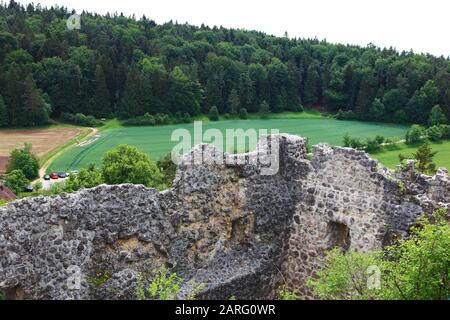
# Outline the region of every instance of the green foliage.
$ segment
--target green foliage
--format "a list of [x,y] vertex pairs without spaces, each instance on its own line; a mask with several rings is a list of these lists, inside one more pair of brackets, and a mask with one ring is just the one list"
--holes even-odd
[[442,109],[439,105],[435,105],[431,110],[430,115],[428,121],[429,126],[436,126],[444,124],[447,124],[447,119]]
[[64,191],[69,192],[77,191],[83,188],[92,188],[99,185],[103,183],[102,172],[96,168],[94,164],[92,164],[87,167],[89,168],[84,168],[80,169],[78,173],[74,173],[70,174],[68,180],[67,178],[64,184]]
[[230,112],[231,115],[237,115],[237,111],[239,110],[240,104],[241,106],[240,99],[238,93],[236,89],[232,89],[230,93],[228,101]]
[[[159,268],[152,271],[152,275],[150,283],[147,288],[144,288],[143,279],[138,280],[137,295],[139,300],[151,299],[166,300],[178,300],[181,287],[184,283],[184,279],[180,277],[175,273],[169,271],[166,267],[162,266]],[[193,283],[189,283],[191,289],[191,293],[189,297],[186,298],[189,300],[194,300],[204,287],[204,284],[197,284]]]
[[7,109],[6,105],[2,96],[0,94],[0,127],[4,127],[8,126],[9,122]]
[[[384,252],[360,253],[354,251],[344,252],[338,249],[331,250],[321,262],[325,268],[317,272],[317,279],[308,279],[308,285],[320,299],[348,299],[415,300],[447,300],[449,292],[448,282],[449,276],[450,256],[448,250],[450,243],[450,226],[444,217],[448,209],[442,209],[435,212],[431,219],[424,217],[419,220],[419,225],[412,228],[408,237],[397,241],[392,245],[386,248]],[[377,278],[379,274],[379,284]]]
[[289,290],[286,286],[282,286],[279,290],[278,292],[278,296],[280,300],[298,300],[299,298],[299,297],[296,290]]
[[146,113],[142,116],[140,116],[132,118],[122,121],[123,125],[128,126],[144,126],[148,125],[152,126],[156,124],[156,121],[154,116],[149,114],[150,113]]
[[128,119],[122,121],[122,124],[126,126],[149,126],[171,124],[188,123],[192,122],[192,116],[188,113],[184,113],[178,112],[173,115],[158,113],[156,115],[152,115],[146,112],[143,116],[140,116]]
[[450,139],[450,125],[441,125],[439,126],[442,132],[442,138],[445,139]]
[[22,191],[23,187],[29,184],[29,181],[21,170],[14,170],[9,172],[6,176],[5,183],[8,188],[13,192],[17,194]]
[[246,108],[241,108],[239,111],[239,118],[242,119],[247,119],[248,117],[248,113]]
[[353,111],[352,110],[344,111],[343,111],[340,109],[335,116],[336,119],[341,120],[354,120],[357,118]]
[[42,190],[43,186],[42,182],[40,181],[38,181],[34,183],[33,186],[33,191],[36,192],[40,192]]
[[89,278],[88,280],[91,285],[97,288],[102,288],[111,277],[111,271],[107,270],[100,269],[96,271],[94,276],[90,277]]
[[218,121],[219,119],[219,112],[217,107],[216,106],[212,106],[209,111],[209,119],[212,121]]
[[385,111],[385,107],[384,105],[379,98],[374,98],[376,99],[372,102],[371,107],[369,111],[370,116],[370,120],[379,121],[383,121],[385,117],[386,112]]
[[103,123],[103,122],[95,118],[94,116],[90,115],[87,116],[81,113],[74,114],[68,113],[62,113],[60,119],[60,121],[80,126],[91,127],[98,127],[104,124]]
[[425,135],[425,129],[422,127],[418,125],[412,125],[410,129],[407,132],[405,136],[406,143],[409,144],[414,144],[418,143],[422,141]]
[[115,149],[104,154],[102,161],[102,166],[101,171],[104,182],[108,184],[120,184],[125,183],[142,184],[148,187],[151,187],[159,189],[164,189],[163,176],[154,162],[152,162],[146,154],[139,151],[136,147],[125,145],[120,145]]
[[0,291],[0,302],[2,300],[6,300],[6,294],[5,296],[4,292]]
[[[343,147],[348,147],[356,149],[363,149],[367,146],[358,138],[354,138],[350,137],[348,133],[346,133],[343,138]],[[369,142],[369,139],[368,140]]]
[[310,278],[307,283],[317,297],[321,299],[334,300],[370,300],[375,299],[378,295],[378,289],[368,286],[368,282],[370,275],[368,272],[370,266],[377,266],[381,265],[381,255],[379,252],[369,253],[359,253],[355,251],[344,252],[338,248],[334,248],[328,252],[324,258],[320,259],[320,263],[325,267],[317,272],[317,279]]
[[381,145],[377,139],[375,138],[367,138],[365,144],[365,150],[368,152],[374,152],[380,149]]
[[269,115],[270,109],[270,108],[267,102],[265,100],[261,103],[260,107],[259,112],[261,118],[263,119],[267,119]]
[[426,129],[426,136],[432,141],[436,142],[441,140],[443,136],[443,128],[439,126],[435,125]]
[[166,186],[172,186],[173,182],[175,178],[177,168],[176,164],[172,161],[172,157],[170,153],[157,161],[157,166],[163,175],[163,181]]
[[38,177],[39,171],[39,163],[36,157],[31,153],[32,145],[26,143],[23,149],[14,149],[11,153],[11,157],[6,172],[9,173],[16,170],[21,170],[27,179],[31,180]]
[[102,66],[98,64],[96,67],[94,77],[94,84],[95,88],[93,96],[89,103],[90,107],[89,109],[95,117],[100,118],[104,118],[111,117],[112,113],[110,92],[108,90],[104,71]]
[[422,173],[427,173],[431,174],[435,173],[436,169],[436,165],[433,162],[433,157],[437,154],[436,150],[434,153],[431,149],[428,142],[425,142],[425,143],[421,145],[417,151],[417,152],[413,153],[413,157],[416,161],[415,166],[418,171]]
[[[439,104],[445,117],[450,117],[450,93],[448,61],[433,56],[384,50],[372,46],[362,47],[329,43],[315,39],[292,39],[272,36],[252,31],[202,26],[198,27],[170,22],[159,25],[144,17],[138,19],[115,14],[104,16],[87,12],[83,13],[83,28],[71,33],[64,26],[69,13],[65,7],[44,8],[40,6],[2,3],[0,10],[0,83],[8,117],[7,126],[32,126],[46,123],[49,116],[57,117],[63,113],[92,115],[98,118],[116,116],[122,119],[136,118],[146,115],[166,114],[173,119],[177,112],[194,115],[207,114],[211,106],[217,106],[219,114],[238,115],[239,109],[244,108],[251,113],[258,112],[262,102],[267,100],[272,112],[299,111],[302,106],[321,106],[331,112],[339,111],[336,117],[342,119],[403,122],[437,125],[442,123],[442,114],[435,116],[434,106]],[[0,104],[0,127],[4,122],[4,113]]]
[[387,248],[386,255],[381,266],[384,275],[383,282],[386,290],[381,290],[380,295],[382,299],[423,300],[447,300],[449,295],[449,278],[450,255],[448,249],[450,246],[450,227],[444,216],[448,213],[448,209],[440,209],[435,212],[432,218],[422,217],[418,222],[418,226],[412,228],[409,237]]
[[5,205],[9,202],[8,201],[0,199],[0,207]]

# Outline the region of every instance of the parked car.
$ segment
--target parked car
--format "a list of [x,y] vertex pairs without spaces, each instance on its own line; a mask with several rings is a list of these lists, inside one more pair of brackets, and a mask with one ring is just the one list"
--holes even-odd
[[57,173],[51,173],[50,176],[50,178],[54,180],[59,179],[59,177]]
[[69,177],[68,176],[66,172],[58,172],[58,177],[62,179]]
[[44,175],[43,179],[46,180],[50,180],[51,179],[50,175],[46,174],[47,175]]
[[32,185],[27,185],[23,187],[23,191],[26,192],[33,192],[33,190],[34,190]]

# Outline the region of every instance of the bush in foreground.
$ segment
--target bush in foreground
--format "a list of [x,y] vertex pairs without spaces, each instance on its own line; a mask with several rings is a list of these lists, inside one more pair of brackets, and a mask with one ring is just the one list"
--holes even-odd
[[38,177],[39,173],[39,163],[35,155],[31,154],[32,145],[27,143],[26,142],[23,149],[14,149],[11,153],[11,158],[6,172],[10,173],[16,170],[21,170],[27,179],[31,180]]
[[399,240],[384,250],[370,253],[344,252],[339,249],[332,249],[321,262],[325,268],[317,272],[317,279],[309,279],[308,284],[313,290],[314,294],[321,299],[361,299],[365,300],[378,299],[401,300],[447,300],[449,293],[449,280],[450,254],[448,250],[450,246],[450,227],[445,218],[448,209],[441,209],[436,211],[430,219],[424,217],[419,220],[417,226],[412,228],[409,237]]
[[21,170],[13,170],[6,175],[6,180],[5,178],[6,185],[13,193],[18,194],[22,191],[23,187],[29,184],[29,181]]
[[125,183],[140,184],[158,189],[164,189],[163,176],[154,162],[152,162],[146,154],[140,151],[136,147],[125,145],[119,145],[117,148],[106,153],[103,157],[101,170],[104,182],[108,184],[121,184]]

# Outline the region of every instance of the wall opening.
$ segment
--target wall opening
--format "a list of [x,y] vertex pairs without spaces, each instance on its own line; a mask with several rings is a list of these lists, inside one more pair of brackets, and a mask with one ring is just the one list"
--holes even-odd
[[333,221],[329,221],[327,229],[327,235],[326,237],[328,249],[337,247],[342,249],[347,252],[350,247],[351,241],[350,234],[350,230],[348,226],[343,223]]

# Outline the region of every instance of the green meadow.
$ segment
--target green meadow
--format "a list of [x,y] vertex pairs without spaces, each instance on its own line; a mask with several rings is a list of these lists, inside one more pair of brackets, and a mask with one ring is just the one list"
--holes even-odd
[[[402,154],[406,156],[411,156],[417,150],[418,146],[409,146],[403,143],[397,145],[388,147],[384,147],[381,151],[373,154],[371,156],[376,159],[380,161],[384,166],[394,169],[399,163],[399,154]],[[450,141],[441,141],[443,142],[430,144],[433,151],[437,151],[437,153],[433,159],[437,166],[437,167],[441,167],[450,168]]]
[[[252,129],[260,130],[265,129],[269,132],[273,129],[279,130],[280,133],[287,133],[307,137],[311,145],[323,142],[333,145],[341,145],[343,137],[347,132],[352,136],[363,139],[377,135],[382,135],[387,138],[403,138],[407,130],[406,126],[389,124],[348,121],[341,121],[325,117],[312,113],[305,112],[300,114],[284,113],[268,119],[259,119],[251,117],[247,120],[223,120],[215,122],[203,122],[203,133],[209,129],[219,129],[225,137],[226,129],[241,129],[245,130]],[[50,165],[48,171],[70,171],[85,167],[90,163],[100,164],[103,154],[121,144],[126,144],[135,146],[149,155],[151,159],[155,161],[171,151],[178,141],[171,141],[172,133],[177,129],[187,129],[193,137],[193,124],[185,124],[158,126],[130,127],[124,127],[113,121],[100,130],[100,138],[84,146],[76,146],[65,152]],[[226,152],[232,152],[235,148],[220,145],[220,141],[215,143]],[[243,148],[242,143],[236,147]],[[250,150],[255,146],[249,146]]]

